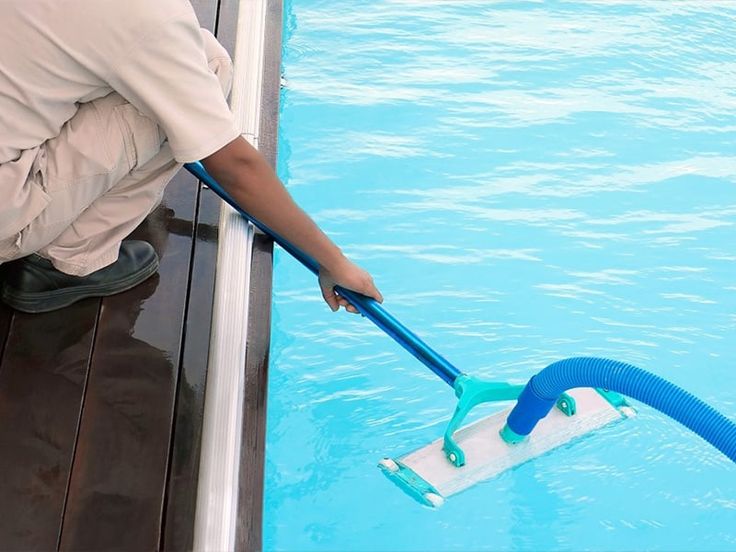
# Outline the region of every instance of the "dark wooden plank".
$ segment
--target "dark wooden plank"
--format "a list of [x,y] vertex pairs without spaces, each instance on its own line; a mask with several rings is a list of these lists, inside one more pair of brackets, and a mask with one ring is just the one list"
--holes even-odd
[[201,27],[205,28],[214,33],[215,32],[218,6],[218,0],[189,0],[193,6]]
[[274,168],[276,165],[278,138],[279,107],[281,76],[281,54],[283,15],[282,0],[269,0],[267,5],[265,33],[268,38],[266,42],[264,63],[259,144],[259,150]]
[[164,495],[188,281],[192,236],[168,232],[168,222],[177,217],[193,221],[197,189],[196,180],[183,170],[168,186],[163,203],[132,236],[152,242],[161,256],[159,273],[131,291],[103,299],[70,485],[61,540],[62,550],[153,550],[159,547]]
[[[7,339],[12,319],[12,310],[1,302],[0,303],[0,360],[2,357]],[[0,272],[0,286],[2,281],[2,275]],[[0,370],[2,369],[0,364]]]
[[57,547],[68,480],[72,460],[88,365],[100,300],[89,299],[57,312],[33,315],[18,313],[14,315],[0,369],[0,492],[0,550],[52,550]]
[[208,189],[202,189],[200,196],[190,283],[190,292],[185,325],[185,340],[177,395],[171,460],[164,518],[164,539],[161,549],[175,551],[192,549],[194,533],[194,518],[196,505],[200,452],[204,407],[204,395],[207,372],[217,258],[217,236],[221,202],[214,192]]
[[[196,506],[201,439],[204,408],[204,397],[208,360],[217,257],[217,235],[221,202],[217,196],[206,188],[202,188],[197,215],[192,274],[190,282],[190,292],[185,325],[185,340],[176,406],[170,470],[165,504],[163,541],[161,548],[165,550],[187,550],[192,548],[194,535],[194,518]],[[233,57],[234,53],[238,7],[240,2],[221,0],[215,24],[217,37]]]
[[236,529],[236,550],[262,550],[262,537],[265,449],[266,406],[267,396],[268,365],[270,342],[272,262],[273,242],[263,234],[257,234],[254,239],[251,269],[251,281],[244,392],[244,405],[238,505],[238,525]]
[[[268,368],[270,340],[273,250],[273,241],[259,232],[254,239],[250,279],[251,283],[248,331],[246,350],[244,411],[238,505],[239,518],[236,533],[236,543],[238,550],[262,550],[262,542],[266,415]],[[265,52],[260,125],[259,148],[273,168],[276,164],[281,68],[281,42],[283,19],[282,0],[268,0],[265,33],[268,38]]]

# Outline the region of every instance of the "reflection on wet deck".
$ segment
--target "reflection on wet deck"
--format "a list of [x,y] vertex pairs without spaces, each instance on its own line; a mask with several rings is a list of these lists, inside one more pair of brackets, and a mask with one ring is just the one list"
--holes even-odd
[[218,203],[209,190],[200,190],[195,179],[181,172],[169,187],[164,202],[133,235],[153,243],[162,259],[159,273],[131,291],[101,300],[89,299],[57,312],[35,315],[15,313],[5,306],[0,306],[0,330],[5,330],[0,377],[0,465],[4,477],[0,483],[0,539],[5,549],[55,549],[58,541],[64,549],[156,549],[163,526],[167,537],[175,542],[189,530],[193,514],[216,257],[215,226],[219,212]]
[[[161,259],[159,274],[132,290],[103,300],[89,299],[57,312],[34,315],[17,313],[0,303],[0,536],[1,550],[107,550],[191,549],[216,259],[220,201],[184,170],[169,184],[163,202],[131,236],[152,242]],[[225,0],[193,1],[202,25],[213,30],[222,13],[220,40],[232,51],[237,2]]]

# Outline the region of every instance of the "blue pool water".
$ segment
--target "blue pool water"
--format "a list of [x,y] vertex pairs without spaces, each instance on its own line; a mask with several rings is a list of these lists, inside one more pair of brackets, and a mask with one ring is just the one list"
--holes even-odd
[[[474,375],[521,383],[552,361],[572,355],[605,356],[630,362],[674,381],[736,420],[736,42],[736,1],[605,0],[532,2],[479,0],[292,0],[286,4],[280,174],[297,200],[356,261],[373,273],[386,298],[385,306],[463,370]],[[276,254],[272,361],[270,375],[264,544],[266,550],[736,550],[736,465],[676,423],[642,404],[636,419],[615,424],[451,498],[439,511],[413,502],[381,474],[376,461],[416,449],[439,437],[455,405],[452,390],[363,318],[332,314],[322,302],[312,275],[281,251]]]

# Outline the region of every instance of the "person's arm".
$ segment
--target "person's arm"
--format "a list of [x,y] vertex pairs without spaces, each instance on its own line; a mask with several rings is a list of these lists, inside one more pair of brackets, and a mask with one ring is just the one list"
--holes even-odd
[[375,286],[370,275],[347,259],[340,250],[296,204],[264,158],[241,136],[218,151],[202,160],[204,167],[247,212],[315,259],[320,266],[319,283],[325,300],[333,311],[342,306],[351,312],[358,312],[345,299],[336,295],[333,288],[337,285],[356,291],[382,302],[383,298]]

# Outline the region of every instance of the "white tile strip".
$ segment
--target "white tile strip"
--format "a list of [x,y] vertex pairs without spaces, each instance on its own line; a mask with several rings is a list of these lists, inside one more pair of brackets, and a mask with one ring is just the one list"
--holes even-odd
[[[231,551],[235,549],[243,404],[243,394],[252,250],[254,230],[237,212],[223,202],[219,231],[218,255],[210,354],[207,378],[194,537],[194,550],[205,552]],[[235,68],[231,105],[246,139],[258,148],[265,28],[266,0],[240,0],[238,28],[234,60]]]

